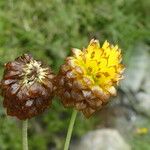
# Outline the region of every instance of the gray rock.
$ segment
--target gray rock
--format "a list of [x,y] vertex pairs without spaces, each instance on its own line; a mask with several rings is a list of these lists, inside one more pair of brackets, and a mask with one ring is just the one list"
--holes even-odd
[[125,78],[121,83],[121,87],[126,89],[126,88],[133,91],[133,92],[137,92],[141,87],[141,85],[146,75],[147,69],[147,68],[149,65],[149,52],[148,54],[149,47],[145,44],[141,43],[137,43],[135,47],[133,47],[132,55],[130,56],[130,60],[129,60],[124,74]]
[[137,106],[136,106],[139,111],[147,115],[148,116],[150,116],[150,94],[148,93],[141,92],[137,94],[137,98],[139,103],[137,103]]
[[100,130],[92,131],[88,133],[82,138],[81,137],[81,141],[73,146],[71,149],[72,150],[131,150],[130,146],[127,144],[117,130],[113,129],[98,129]]

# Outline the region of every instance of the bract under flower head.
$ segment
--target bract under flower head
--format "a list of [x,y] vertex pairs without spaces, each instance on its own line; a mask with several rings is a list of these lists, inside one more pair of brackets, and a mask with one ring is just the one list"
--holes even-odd
[[98,40],[96,40],[92,39],[89,44],[87,48],[82,51],[78,49],[73,49],[73,56],[69,57],[66,59],[66,63],[61,67],[61,70],[58,76],[58,94],[61,98],[61,100],[65,106],[73,106],[77,109],[83,112],[86,117],[90,116],[96,111],[102,107],[102,105],[106,104],[108,101],[110,96],[112,95],[116,95],[116,91],[115,87],[119,82],[119,80],[123,78],[122,74],[124,69],[124,67],[121,63],[122,58],[121,53],[121,51],[116,44],[116,46],[110,45],[106,40],[104,43],[102,47],[101,48]]

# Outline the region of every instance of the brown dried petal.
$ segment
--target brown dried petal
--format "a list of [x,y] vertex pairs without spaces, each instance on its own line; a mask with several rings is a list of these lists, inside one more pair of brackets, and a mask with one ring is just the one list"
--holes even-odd
[[94,109],[100,108],[102,105],[102,101],[98,99],[87,99],[87,102],[90,106],[91,107]]
[[73,88],[77,89],[75,88],[82,90],[82,89],[86,89],[87,87],[82,83],[83,82],[79,80],[75,80],[74,82],[73,80]]
[[76,76],[74,72],[73,71],[69,71],[68,73],[67,71],[66,77],[69,78],[75,78]]
[[11,70],[9,69],[16,71],[22,70],[22,68],[24,64],[22,63],[16,62],[18,61],[12,61],[14,62],[10,62],[5,65],[6,69]]
[[89,107],[88,107],[82,111],[84,115],[88,118],[97,110],[95,110]]
[[18,81],[14,79],[7,79],[9,80],[4,80],[3,82],[3,86],[4,84],[6,86],[14,83]]
[[84,110],[86,108],[86,104],[83,102],[77,102],[75,105],[76,109],[82,111],[80,110]]
[[11,94],[13,95],[17,93],[20,88],[20,85],[17,83],[15,83],[11,85],[10,90]]
[[11,71],[7,71],[4,76],[4,80],[5,79],[13,78],[12,79],[19,77],[17,76],[22,74],[20,74],[20,71],[16,71],[12,70],[13,71],[9,70]]
[[92,89],[92,91],[96,96],[97,97],[103,101],[105,102],[106,101],[109,99],[109,95],[104,93],[99,86],[94,86]]

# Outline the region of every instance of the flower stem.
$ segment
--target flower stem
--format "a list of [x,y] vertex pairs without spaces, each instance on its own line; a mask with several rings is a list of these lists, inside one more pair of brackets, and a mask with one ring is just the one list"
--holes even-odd
[[68,131],[67,134],[65,143],[64,148],[64,150],[68,150],[69,148],[71,138],[74,125],[76,119],[77,113],[77,111],[75,110],[73,110],[71,118],[69,125]]
[[22,128],[22,138],[23,146],[23,150],[28,150],[28,137],[27,133],[28,125],[28,120],[24,120],[26,121],[23,121]]

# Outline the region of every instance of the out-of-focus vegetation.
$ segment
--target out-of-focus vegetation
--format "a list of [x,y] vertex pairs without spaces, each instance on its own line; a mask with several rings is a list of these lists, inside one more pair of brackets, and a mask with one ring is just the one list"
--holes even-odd
[[[78,0],[1,0],[0,3],[0,79],[2,76],[3,68],[3,64],[17,57],[23,53],[30,53],[35,57],[50,65],[57,72],[60,66],[63,62],[66,56],[70,54],[72,47],[81,48],[87,45],[91,38],[97,38],[102,42],[106,39],[113,43],[118,43],[123,51],[124,61],[128,67],[132,58],[137,52],[135,46],[141,42],[143,46],[140,50],[141,54],[146,48],[144,47],[149,47],[150,41],[150,16],[149,12],[150,8],[150,1],[146,0]],[[71,112],[71,109],[65,110],[58,100],[54,99],[52,108],[47,111],[43,114],[33,119],[31,119],[29,129],[29,141],[30,149],[46,150],[50,147],[55,147],[61,150],[66,132]],[[6,117],[5,111],[2,106],[2,97],[0,100],[0,150],[21,150],[21,122],[15,119]],[[94,117],[88,120],[84,119],[83,116],[79,114],[76,124],[74,132],[75,137],[78,137],[88,130],[94,128],[96,121]],[[139,137],[134,139],[134,149],[143,149],[147,150],[150,149],[148,142]]]

